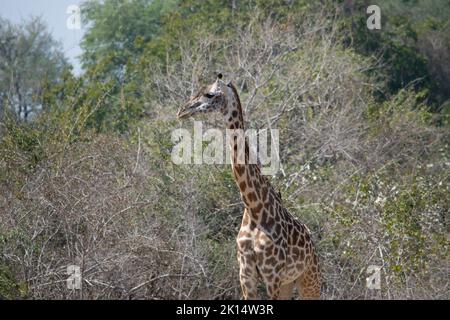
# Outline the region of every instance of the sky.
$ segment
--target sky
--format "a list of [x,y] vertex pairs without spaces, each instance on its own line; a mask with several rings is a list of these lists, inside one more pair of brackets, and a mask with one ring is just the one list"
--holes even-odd
[[78,25],[76,20],[73,19],[74,15],[67,12],[71,5],[79,6],[85,0],[0,0],[0,16],[13,22],[18,23],[29,18],[31,16],[41,16],[48,26],[55,39],[61,42],[64,53],[74,67],[74,73],[78,76],[81,72],[80,63],[78,57],[82,52],[79,45],[84,33],[82,25]]

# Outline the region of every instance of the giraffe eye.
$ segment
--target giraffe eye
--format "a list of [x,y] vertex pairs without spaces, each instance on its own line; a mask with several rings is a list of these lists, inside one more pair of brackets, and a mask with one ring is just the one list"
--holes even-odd
[[214,95],[209,93],[208,93],[204,95],[206,98],[210,99],[214,97]]

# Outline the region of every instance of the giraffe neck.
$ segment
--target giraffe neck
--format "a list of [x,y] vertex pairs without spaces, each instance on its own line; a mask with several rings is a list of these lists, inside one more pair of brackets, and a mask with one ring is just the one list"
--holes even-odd
[[272,189],[269,182],[261,173],[259,165],[255,163],[249,163],[249,147],[247,139],[239,143],[239,134],[243,139],[244,127],[243,114],[238,95],[234,88],[230,88],[230,93],[227,100],[228,106],[224,114],[227,127],[230,131],[230,141],[232,169],[234,177],[240,191],[241,197],[253,220],[258,221],[261,210],[264,204],[271,196]]

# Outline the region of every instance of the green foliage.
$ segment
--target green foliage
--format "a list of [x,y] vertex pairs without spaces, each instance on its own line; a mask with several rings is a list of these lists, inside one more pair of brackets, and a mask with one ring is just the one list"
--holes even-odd
[[[378,3],[381,10],[381,18],[382,28],[379,32],[367,29],[365,9],[367,4],[362,2],[348,6],[347,17],[341,21],[344,29],[350,31],[346,43],[365,55],[380,55],[382,63],[386,64],[381,71],[387,79],[385,87],[378,98],[384,99],[409,85],[419,90],[428,90],[429,108],[434,112],[442,111],[441,106],[450,96],[448,84],[450,75],[447,66],[450,60],[450,46],[448,16],[450,5],[446,0],[399,1],[382,1]],[[430,41],[434,43],[440,43],[434,50],[429,51]]]
[[124,69],[128,62],[137,58],[142,51],[143,44],[154,38],[159,32],[161,16],[176,5],[177,0],[164,1],[160,0],[155,1],[139,0],[132,1],[110,0],[101,2],[93,1],[85,3],[82,9],[83,19],[90,27],[82,42],[83,54],[83,64],[86,69],[94,67],[101,61],[106,64],[101,77],[108,75],[121,79]]
[[19,292],[18,286],[13,277],[12,273],[7,266],[0,263],[0,298],[5,299],[15,299],[19,297],[20,297]]

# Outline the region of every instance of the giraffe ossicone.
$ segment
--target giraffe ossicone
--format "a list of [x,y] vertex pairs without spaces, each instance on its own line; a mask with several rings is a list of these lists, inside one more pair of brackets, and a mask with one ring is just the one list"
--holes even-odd
[[301,298],[306,299],[319,299],[321,291],[321,277],[317,253],[308,228],[290,213],[283,205],[280,193],[272,186],[267,178],[262,174],[260,166],[249,162],[249,148],[246,140],[245,144],[244,163],[238,161],[238,141],[237,130],[244,130],[244,124],[242,108],[237,90],[232,83],[226,84],[218,74],[216,81],[212,84],[203,88],[180,109],[177,115],[179,119],[192,117],[199,113],[214,112],[219,112],[223,114],[228,129],[237,131],[230,141],[232,171],[245,206],[241,225],[237,240],[237,251],[240,273],[240,282],[244,299],[257,299],[257,284],[262,279],[266,286],[268,296],[272,299],[291,299],[294,286],[298,288]]

